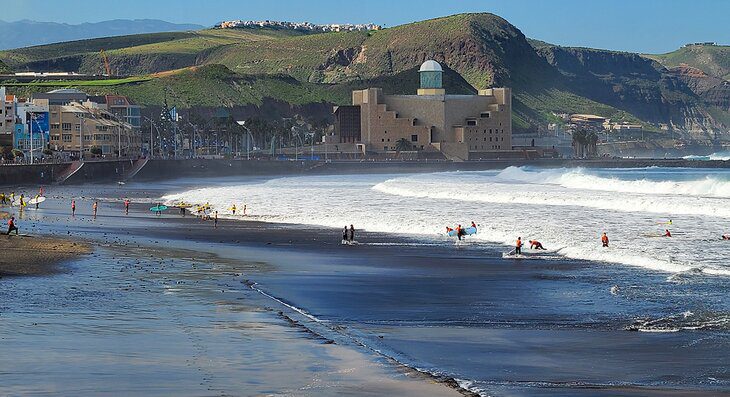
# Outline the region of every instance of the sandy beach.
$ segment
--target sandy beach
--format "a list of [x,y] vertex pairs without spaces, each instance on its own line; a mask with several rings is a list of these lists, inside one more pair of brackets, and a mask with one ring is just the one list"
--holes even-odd
[[[266,223],[241,219],[221,219],[218,225],[171,211],[157,217],[147,209],[163,195],[184,188],[182,181],[159,184],[97,185],[53,189],[41,211],[25,211],[19,225],[52,240],[34,240],[81,253],[88,243],[93,253],[73,259],[64,256],[64,270],[61,274],[0,279],[0,333],[5,349],[0,361],[0,382],[10,395],[62,394],[227,395],[257,396],[262,395],[444,396],[457,395],[560,396],[729,395],[727,370],[728,334],[724,328],[676,332],[631,332],[637,321],[683,321],[672,317],[697,295],[713,302],[715,292],[703,290],[703,282],[685,284],[679,295],[669,293],[665,273],[645,273],[640,286],[622,282],[635,279],[636,269],[576,260],[504,260],[497,245],[434,245],[400,235],[358,232],[359,246],[341,246],[339,229]],[[124,214],[121,197],[132,198],[130,215]],[[77,199],[77,215],[70,217],[70,199]],[[94,219],[90,205],[98,198],[100,212]],[[610,291],[617,283],[625,289],[617,296]]]

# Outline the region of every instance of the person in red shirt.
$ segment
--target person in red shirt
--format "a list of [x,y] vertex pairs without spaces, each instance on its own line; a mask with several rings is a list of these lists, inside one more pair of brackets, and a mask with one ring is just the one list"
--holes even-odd
[[601,237],[602,246],[604,247],[608,247],[609,245],[609,239],[607,236],[606,232],[603,232],[602,236]]
[[129,213],[129,209],[130,201],[129,199],[125,199],[124,204],[125,210],[125,214],[128,215]]
[[521,238],[522,237],[518,237],[515,247],[515,254],[522,254],[522,253],[521,249],[523,244]]
[[72,200],[71,206],[72,212],[72,216],[75,216],[76,206],[75,200]]
[[18,235],[18,228],[15,224],[15,219],[16,218],[12,217],[8,220],[8,230],[6,234],[9,235],[13,230],[17,233],[15,234]]
[[667,229],[665,229],[665,233],[664,233],[663,237],[672,237],[672,236],[669,230]]

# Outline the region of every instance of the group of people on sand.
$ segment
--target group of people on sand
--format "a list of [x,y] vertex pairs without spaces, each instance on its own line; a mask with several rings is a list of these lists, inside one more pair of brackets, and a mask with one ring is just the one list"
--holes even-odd
[[[17,201],[16,199],[16,195],[13,190],[9,195],[4,193],[5,192],[0,192],[0,205],[4,205],[17,206],[20,211],[24,210],[28,206],[28,202],[25,195],[21,193]],[[39,209],[40,199],[42,197],[44,197],[44,188],[41,186],[38,193],[33,197],[32,202],[34,203],[35,209]]]
[[351,224],[348,230],[348,228],[347,224],[343,229],[342,234],[342,242],[343,246],[345,244],[350,245],[355,244],[355,229],[353,225]]

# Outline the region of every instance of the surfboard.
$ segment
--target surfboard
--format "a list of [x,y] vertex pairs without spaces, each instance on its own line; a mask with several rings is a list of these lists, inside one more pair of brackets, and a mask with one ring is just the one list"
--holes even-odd
[[[20,206],[20,198],[16,198],[12,203],[13,206]],[[27,206],[28,202],[28,200],[24,198],[24,206]]]
[[157,212],[159,212],[164,211],[168,209],[168,207],[163,205],[159,205],[161,206],[155,206],[150,208],[150,211]]
[[37,198],[34,198],[28,201],[28,204],[33,205],[34,205],[37,203],[41,203],[45,201],[46,201],[46,197],[42,196],[41,196],[36,199]]
[[180,202],[175,204],[175,206],[179,208],[189,208],[193,207],[193,205],[188,203],[183,202]]
[[[465,233],[465,235],[473,235],[477,233],[477,229],[474,227],[468,227],[463,229]],[[450,237],[457,237],[457,232],[455,229],[450,231],[446,234]]]

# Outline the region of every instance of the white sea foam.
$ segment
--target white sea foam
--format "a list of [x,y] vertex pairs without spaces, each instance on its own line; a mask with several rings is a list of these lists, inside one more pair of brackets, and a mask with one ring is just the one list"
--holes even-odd
[[688,160],[698,160],[703,161],[716,160],[725,161],[730,160],[730,151],[722,151],[720,152],[716,152],[709,155],[692,155],[682,157]]
[[[578,169],[534,170],[523,168],[509,168],[500,172],[469,172],[404,175],[311,176],[275,179],[261,183],[199,189],[165,197],[166,201],[210,202],[223,216],[234,202],[240,207],[245,202],[256,220],[340,227],[351,224],[368,231],[406,233],[429,243],[452,243],[443,236],[444,226],[476,221],[480,226],[478,235],[467,240],[512,245],[516,236],[539,239],[554,255],[635,266],[671,273],[698,271],[702,274],[730,275],[725,251],[730,245],[719,240],[730,217],[730,199],[724,195],[729,183],[722,179],[730,174],[714,173],[712,177],[689,175],[690,171],[668,171],[661,169],[622,171],[621,178],[610,175],[612,171],[597,172]],[[612,241],[610,249],[602,249],[598,241],[601,231],[607,231]],[[658,235],[668,226],[676,236],[671,239],[645,237]],[[673,218],[672,226],[657,224]]]

